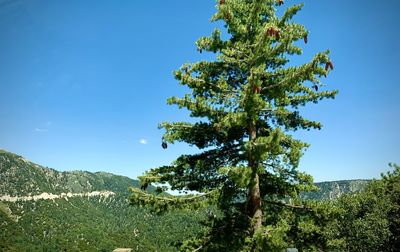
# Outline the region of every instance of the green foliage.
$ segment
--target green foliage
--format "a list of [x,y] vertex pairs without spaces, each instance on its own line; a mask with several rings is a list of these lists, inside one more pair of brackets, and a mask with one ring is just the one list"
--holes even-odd
[[396,165],[392,164],[394,171],[383,174],[381,180],[372,181],[367,187],[365,191],[352,195],[344,195],[337,201],[337,206],[340,211],[337,228],[337,237],[343,239],[343,248],[347,251],[397,251],[400,246],[400,167]]
[[171,244],[175,241],[186,238],[197,233],[199,229],[198,223],[202,218],[201,211],[194,212],[190,215],[184,212],[175,211],[163,216],[157,216],[138,208],[129,208],[125,201],[125,197],[120,197],[109,199],[104,201],[97,197],[87,199],[71,198],[67,201],[63,199],[53,201],[43,200],[13,204],[8,204],[14,214],[20,216],[18,222],[8,219],[4,220],[2,229],[8,232],[2,232],[1,244],[8,245],[10,251],[25,251],[29,248],[36,248],[29,251],[61,251],[65,248],[69,251],[97,251],[101,250],[110,251],[118,247],[129,247],[137,251],[176,251]]
[[[290,6],[281,17],[276,15],[277,8],[283,8],[281,1],[267,0],[226,0],[217,2],[217,11],[211,21],[223,21],[229,38],[223,39],[221,30],[215,29],[210,36],[200,38],[196,43],[199,52],[208,51],[216,54],[216,60],[183,64],[174,74],[179,83],[188,87],[191,91],[182,97],[170,97],[167,102],[189,111],[191,117],[198,118],[192,122],[164,122],[159,125],[165,131],[162,148],[168,147],[166,143],[185,142],[200,149],[200,153],[180,156],[170,165],[152,169],[140,177],[143,189],[152,184],[170,186],[172,190],[195,191],[195,195],[175,196],[156,195],[132,189],[131,204],[149,206],[158,213],[173,209],[195,209],[201,205],[213,204],[221,211],[222,215],[204,224],[208,227],[202,235],[182,244],[182,250],[225,251],[235,251],[280,250],[299,239],[292,230],[294,223],[300,233],[308,237],[302,248],[306,249],[324,245],[322,240],[315,238],[322,232],[312,220],[318,217],[313,208],[302,211],[284,210],[288,208],[303,209],[307,208],[298,199],[300,192],[314,189],[312,177],[296,170],[304,150],[309,145],[292,137],[289,133],[301,129],[321,129],[321,123],[302,117],[300,108],[310,102],[315,103],[325,98],[333,98],[338,92],[325,90],[320,78],[325,76],[334,68],[327,51],[316,53],[310,61],[298,66],[288,64],[293,56],[302,54],[299,41],[307,42],[309,33],[304,26],[293,22],[292,18],[303,8],[302,4]],[[297,219],[297,214],[306,215],[305,219]],[[287,215],[294,220],[288,221]]]

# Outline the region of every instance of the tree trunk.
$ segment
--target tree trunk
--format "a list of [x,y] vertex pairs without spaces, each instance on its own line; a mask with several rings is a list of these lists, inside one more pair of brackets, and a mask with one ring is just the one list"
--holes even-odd
[[[260,192],[259,176],[257,171],[258,165],[251,152],[249,154],[248,167],[252,170],[252,174],[251,181],[249,186],[248,205],[248,212],[249,216],[252,220],[252,233],[256,232],[262,225],[263,212],[261,207],[262,203]],[[254,141],[256,138],[256,128],[252,123],[249,127],[249,131],[250,141]]]
[[255,172],[253,179],[251,187],[249,191],[249,201],[248,199],[249,207],[249,212],[250,216],[252,219],[252,231],[253,233],[259,229],[262,225],[263,212],[261,207],[262,203],[260,195],[259,178],[258,174],[256,173]]

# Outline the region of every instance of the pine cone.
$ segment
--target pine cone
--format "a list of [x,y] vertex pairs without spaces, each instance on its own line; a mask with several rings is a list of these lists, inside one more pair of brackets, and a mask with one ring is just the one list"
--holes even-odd
[[328,61],[325,66],[325,70],[328,71],[329,67],[332,71],[333,69],[333,63],[330,61]]
[[255,94],[259,94],[261,91],[261,87],[257,86],[253,86],[253,90]]
[[329,66],[332,71],[333,69],[333,64],[330,60],[328,63],[329,63]]

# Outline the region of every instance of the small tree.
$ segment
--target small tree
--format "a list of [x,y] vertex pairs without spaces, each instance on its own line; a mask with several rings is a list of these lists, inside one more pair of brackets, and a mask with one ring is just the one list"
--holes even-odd
[[178,81],[192,90],[182,98],[173,97],[168,99],[168,103],[190,110],[190,116],[198,119],[196,123],[180,122],[161,122],[160,127],[166,130],[162,144],[163,148],[167,148],[167,143],[181,141],[198,147],[202,152],[198,154],[180,156],[172,165],[152,169],[140,177],[143,189],[152,183],[167,184],[174,190],[191,190],[199,194],[180,196],[157,196],[132,188],[131,204],[151,205],[158,212],[174,208],[195,208],[200,205],[215,204],[221,211],[221,217],[210,217],[210,228],[202,239],[186,243],[208,250],[224,250],[224,241],[228,241],[230,248],[234,250],[254,250],[273,240],[272,236],[273,230],[283,234],[289,230],[282,224],[280,229],[272,225],[278,207],[302,208],[295,205],[297,196],[302,191],[312,186],[312,177],[297,170],[302,151],[309,145],[292,137],[288,132],[300,129],[321,129],[321,123],[305,119],[299,112],[299,108],[310,102],[316,103],[323,98],[333,98],[338,91],[322,91],[320,78],[327,75],[334,67],[328,55],[329,51],[317,53],[309,62],[299,66],[288,65],[290,56],[302,54],[302,49],[297,45],[308,42],[308,32],[305,27],[292,21],[293,16],[303,7],[302,3],[287,8],[282,17],[276,16],[276,7],[283,5],[283,0],[220,0],[217,4],[217,11],[211,21],[223,20],[229,39],[223,40],[220,29],[215,29],[211,36],[200,38],[196,43],[199,52],[208,51],[216,54],[216,60],[185,64],[173,74]]

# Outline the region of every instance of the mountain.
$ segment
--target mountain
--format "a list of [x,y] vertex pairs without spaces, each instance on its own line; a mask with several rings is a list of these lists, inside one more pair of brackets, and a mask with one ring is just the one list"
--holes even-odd
[[345,180],[337,181],[323,182],[315,183],[318,189],[317,191],[313,192],[307,192],[301,194],[301,198],[305,199],[320,200],[332,200],[336,199],[342,195],[347,194],[356,193],[362,191],[372,180],[363,180],[359,179],[357,180]]
[[201,210],[189,213],[182,211],[177,211],[161,216],[154,215],[150,211],[137,207],[128,205],[127,200],[129,196],[128,186],[138,186],[138,181],[125,177],[103,172],[94,173],[83,171],[61,172],[35,164],[17,155],[4,151],[0,151],[0,231],[0,251],[111,251],[116,248],[121,247],[132,248],[136,251],[176,251],[171,244],[175,241],[191,237],[201,230],[197,223],[202,219],[203,214]]
[[0,195],[21,196],[41,194],[45,192],[59,194],[64,192],[77,193],[89,192],[102,190],[116,192],[126,192],[129,186],[138,186],[139,182],[126,177],[104,172],[98,172],[94,173],[83,171],[59,172],[53,169],[40,166],[29,161],[15,154],[0,150],[0,179],[3,183],[0,186]]
[[[190,212],[176,211],[159,216],[153,214],[148,210],[134,206],[129,206],[127,202],[129,195],[128,186],[138,187],[139,181],[105,172],[98,172],[94,173],[83,171],[62,172],[33,163],[18,155],[5,151],[0,150],[0,231],[0,251],[111,251],[116,248],[123,247],[131,248],[135,251],[177,251],[172,244],[177,241],[191,237],[202,231],[199,222],[205,219],[205,209]],[[305,199],[324,200],[332,200],[345,193],[352,193],[360,191],[368,184],[368,180],[339,181],[316,183],[319,191],[304,193],[300,196]]]

